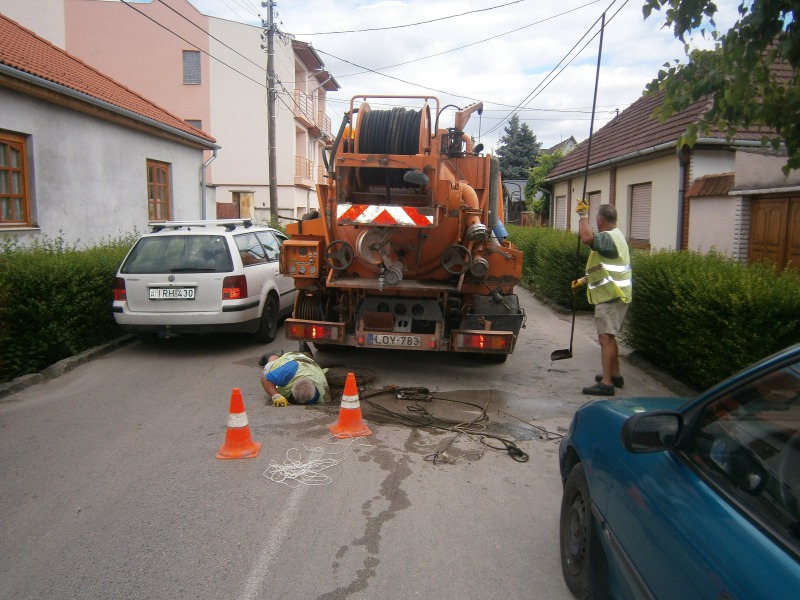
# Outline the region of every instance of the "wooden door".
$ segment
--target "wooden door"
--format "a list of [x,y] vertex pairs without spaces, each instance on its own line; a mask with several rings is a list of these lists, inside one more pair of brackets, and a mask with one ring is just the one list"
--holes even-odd
[[780,271],[790,264],[796,268],[800,268],[800,197],[788,197],[753,200],[752,209],[749,256],[751,261],[767,260],[774,263]]

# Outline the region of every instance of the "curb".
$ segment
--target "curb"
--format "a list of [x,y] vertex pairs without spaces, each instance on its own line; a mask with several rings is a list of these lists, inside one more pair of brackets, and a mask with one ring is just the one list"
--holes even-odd
[[106,343],[89,349],[76,355],[61,360],[47,367],[39,373],[26,374],[4,383],[0,383],[0,403],[15,401],[9,397],[18,392],[47,380],[56,378],[86,362],[109,353],[136,340],[135,336],[128,334]]
[[698,391],[690,387],[656,367],[646,360],[639,351],[633,351],[626,357],[631,364],[644,371],[654,379],[680,397],[692,398],[698,395]]

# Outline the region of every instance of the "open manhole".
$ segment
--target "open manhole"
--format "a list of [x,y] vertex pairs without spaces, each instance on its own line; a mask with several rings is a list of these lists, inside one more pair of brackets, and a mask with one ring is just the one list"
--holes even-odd
[[353,373],[359,393],[371,387],[374,380],[374,370],[360,367],[336,366],[327,367],[326,378],[331,389],[332,402],[340,402],[347,378],[348,373]]

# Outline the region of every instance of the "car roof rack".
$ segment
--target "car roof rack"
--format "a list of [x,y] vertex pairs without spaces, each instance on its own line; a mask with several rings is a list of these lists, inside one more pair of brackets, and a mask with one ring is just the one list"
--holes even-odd
[[147,225],[152,228],[153,233],[161,231],[168,228],[175,229],[186,227],[223,226],[230,232],[240,225],[246,228],[250,228],[253,224],[251,219],[218,219],[216,220],[171,221],[151,222]]

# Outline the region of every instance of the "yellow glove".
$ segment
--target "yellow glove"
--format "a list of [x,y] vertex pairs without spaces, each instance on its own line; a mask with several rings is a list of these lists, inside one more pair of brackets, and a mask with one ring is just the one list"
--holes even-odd
[[589,205],[582,200],[579,200],[576,207],[576,212],[581,218],[588,217],[589,212],[590,208]]
[[586,278],[585,277],[571,281],[571,287],[572,291],[576,291],[580,288],[586,285]]
[[288,400],[281,394],[276,394],[272,396],[272,403],[274,407],[284,407],[289,404]]

